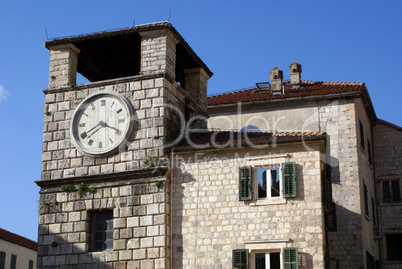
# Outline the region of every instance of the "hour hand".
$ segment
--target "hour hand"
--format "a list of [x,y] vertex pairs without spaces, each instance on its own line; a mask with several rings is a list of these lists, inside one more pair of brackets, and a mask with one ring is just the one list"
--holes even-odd
[[122,132],[118,129],[109,125],[106,123],[105,122],[105,126],[110,128],[114,130],[115,130],[118,135],[121,135]]

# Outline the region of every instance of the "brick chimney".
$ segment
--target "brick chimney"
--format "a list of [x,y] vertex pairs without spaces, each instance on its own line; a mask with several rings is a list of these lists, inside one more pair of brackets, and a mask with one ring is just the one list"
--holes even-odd
[[280,70],[277,66],[270,71],[271,87],[272,94],[278,94],[282,93],[282,84],[283,76],[283,72],[284,71]]
[[301,81],[301,74],[302,70],[301,66],[298,62],[294,61],[294,62],[290,64],[289,68],[290,76],[290,81],[291,85],[300,85]]

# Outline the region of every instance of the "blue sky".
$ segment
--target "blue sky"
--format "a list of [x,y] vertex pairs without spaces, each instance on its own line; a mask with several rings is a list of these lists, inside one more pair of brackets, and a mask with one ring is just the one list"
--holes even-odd
[[269,81],[269,71],[276,66],[284,70],[285,79],[289,78],[288,65],[295,60],[302,64],[302,80],[365,82],[368,89],[378,117],[402,126],[400,103],[402,99],[402,0],[367,1],[341,0],[336,1],[304,0],[226,1],[222,0],[184,1],[103,1],[97,0],[73,1],[26,1],[2,0],[0,7],[0,147],[0,227],[36,240],[37,236],[37,204],[39,188],[32,182],[40,179],[44,95],[42,90],[47,88],[49,60],[49,53],[42,43],[46,40],[46,28],[49,38],[61,37],[127,27],[140,24],[167,20],[171,10],[170,21],[184,38],[215,74],[209,81],[208,90],[210,94],[252,87],[256,82]]

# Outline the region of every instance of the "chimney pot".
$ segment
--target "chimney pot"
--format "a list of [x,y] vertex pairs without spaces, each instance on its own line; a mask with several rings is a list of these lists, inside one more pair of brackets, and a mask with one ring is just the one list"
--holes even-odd
[[302,70],[301,66],[298,62],[294,61],[294,62],[290,64],[289,68],[290,74],[290,83],[293,85],[299,85],[301,82],[301,74]]
[[283,76],[283,72],[284,71],[280,70],[277,66],[270,71],[271,87],[271,91],[277,93],[282,91],[282,84]]

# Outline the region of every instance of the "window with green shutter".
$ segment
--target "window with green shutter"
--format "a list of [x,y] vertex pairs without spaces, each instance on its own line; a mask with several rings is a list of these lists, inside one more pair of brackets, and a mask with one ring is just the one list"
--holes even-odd
[[286,197],[296,197],[296,170],[295,163],[293,162],[287,162],[282,164],[282,172],[283,178],[282,176],[283,186],[283,196]]
[[0,269],[4,269],[5,267],[5,259],[6,253],[2,251],[0,251]]
[[232,267],[234,268],[243,269],[247,269],[248,267],[248,250],[246,249],[237,249],[232,251]]
[[17,256],[15,255],[11,255],[11,258],[10,269],[16,269],[16,264]]
[[284,263],[285,269],[298,269],[299,265],[298,258],[298,249],[296,248],[285,248],[283,254],[284,252]]
[[252,199],[252,167],[240,167],[239,170],[239,200],[242,201],[248,201]]

